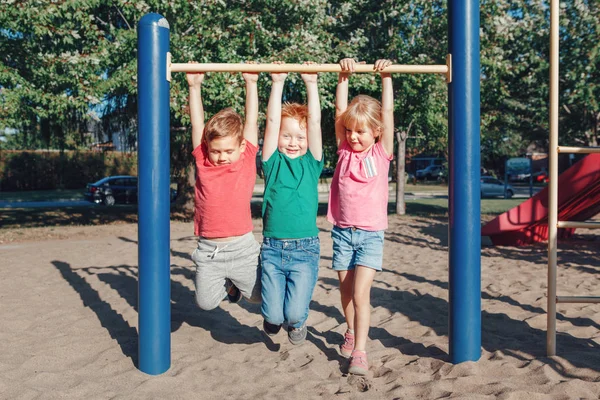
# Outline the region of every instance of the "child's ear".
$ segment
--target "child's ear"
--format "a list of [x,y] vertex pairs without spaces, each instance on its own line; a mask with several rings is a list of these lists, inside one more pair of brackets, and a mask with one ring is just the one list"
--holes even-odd
[[243,153],[245,151],[246,147],[246,139],[242,139],[241,143],[240,144],[240,152]]

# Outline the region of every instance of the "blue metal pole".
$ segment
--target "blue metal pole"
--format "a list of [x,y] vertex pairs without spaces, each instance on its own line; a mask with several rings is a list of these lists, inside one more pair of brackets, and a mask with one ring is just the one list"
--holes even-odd
[[450,0],[448,9],[449,17],[449,49],[452,59],[452,81],[449,86],[449,169],[450,173],[449,204],[449,348],[451,363],[479,360],[481,353],[481,251],[480,198],[480,121],[479,0]]
[[169,51],[169,25],[165,18],[157,14],[147,14],[138,22],[138,206],[138,258],[139,266],[138,289],[138,304],[139,340],[138,344],[139,368],[142,372],[153,375],[161,374],[170,368],[170,181],[170,137],[169,83],[166,78],[166,58]]

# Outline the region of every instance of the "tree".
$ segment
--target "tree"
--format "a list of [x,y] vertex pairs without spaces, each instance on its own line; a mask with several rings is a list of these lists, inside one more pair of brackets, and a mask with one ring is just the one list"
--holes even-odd
[[560,97],[562,106],[560,124],[560,134],[559,143],[563,145],[586,146],[598,146],[600,142],[600,7],[599,1],[577,0],[568,3],[561,11],[561,39],[560,48],[561,68]]
[[13,128],[23,132],[22,146],[70,148],[81,142],[83,123],[91,107],[100,103],[98,87],[105,64],[104,34],[90,16],[101,7],[89,2],[85,3],[63,2],[59,4],[36,2],[9,2],[13,4],[4,3],[0,12],[0,69],[0,129]]
[[[250,60],[258,62],[271,62],[277,60],[294,63],[312,60],[326,63],[338,61],[340,41],[332,32],[338,21],[332,14],[333,10],[326,1],[315,0],[305,2],[262,0],[249,2],[206,2],[202,4],[190,4],[185,12],[180,9],[171,24],[171,50],[174,60],[206,62],[223,62],[234,63]],[[171,106],[174,131],[172,142],[174,149],[173,174],[186,195],[179,200],[179,205],[184,209],[189,209],[193,198],[190,183],[191,146],[189,132],[182,128],[190,126],[187,108],[187,86],[184,75],[180,74],[171,82]],[[243,112],[243,82],[239,74],[209,74],[203,88],[203,96],[207,117],[227,106],[232,106],[239,112]],[[333,114],[333,96],[336,78],[323,73],[318,81],[322,100],[324,122]],[[289,101],[301,101],[305,100],[304,85],[298,74],[290,74],[286,82],[284,97]],[[266,108],[270,87],[270,77],[263,73],[259,80],[259,99],[262,109]],[[333,116],[324,130],[324,136],[333,137]],[[342,17],[345,11],[340,11]]]
[[[387,57],[400,64],[444,64],[447,50],[446,1],[436,0],[287,0],[221,1],[190,2],[181,0],[131,2],[120,0],[110,3],[94,0],[74,2],[30,2],[11,0],[0,5],[0,130],[11,128],[19,130],[12,145],[23,148],[47,147],[68,149],[85,146],[86,121],[98,113],[107,134],[116,128],[134,135],[137,130],[136,67],[136,22],[150,11],[164,15],[170,24],[173,61],[240,62],[245,60],[299,62],[310,60],[332,64],[347,56],[370,62]],[[506,157],[522,154],[530,143],[548,146],[548,83],[549,13],[547,3],[528,0],[481,0],[481,131],[482,163],[497,170]],[[561,9],[561,144],[596,145],[600,131],[599,82],[599,48],[600,4],[595,0],[565,0]],[[409,123],[416,139],[405,142],[409,152],[447,152],[447,85],[440,75],[395,75],[394,79],[396,130],[406,131]],[[187,176],[191,163],[186,83],[183,74],[175,74],[171,84],[172,174],[181,185],[189,187]],[[243,84],[238,74],[209,74],[203,95],[208,116],[228,105],[242,112]],[[333,106],[336,74],[321,74],[319,85],[322,98],[325,153],[329,163],[334,163]],[[380,97],[380,80],[369,74],[357,74],[351,81],[351,96],[360,93]],[[304,99],[303,84],[296,74],[290,74],[284,95],[290,100]],[[260,79],[260,101],[265,108],[271,79],[264,73]]]
[[[397,64],[445,64],[447,50],[447,27],[445,2],[435,0],[389,1],[363,1],[351,1],[349,19],[343,21],[342,29],[338,34],[347,42],[357,42],[359,46],[353,55],[372,62],[379,58],[390,58]],[[394,75],[394,89],[396,137],[396,170],[397,194],[396,210],[400,214],[405,213],[404,190],[405,150],[407,145],[413,154],[414,149],[433,152],[447,152],[448,135],[447,114],[447,91],[444,77],[429,75]],[[365,76],[352,83],[353,94],[363,93],[379,98],[381,90],[378,80],[371,76]],[[409,142],[405,141],[411,129],[416,140]]]
[[396,164],[396,213],[399,215],[405,215],[406,211],[406,204],[404,199],[405,187],[405,148],[406,140],[410,132],[413,120],[411,121],[405,131],[399,130],[395,131],[397,143]]
[[481,67],[482,71],[481,92],[481,134],[482,164],[491,169],[498,169],[502,167],[505,158],[523,154],[530,142],[537,142],[542,147],[547,140],[548,57],[548,32],[549,20],[543,4],[526,0],[512,1],[501,0],[497,1],[482,1],[481,25],[482,29],[481,42]]

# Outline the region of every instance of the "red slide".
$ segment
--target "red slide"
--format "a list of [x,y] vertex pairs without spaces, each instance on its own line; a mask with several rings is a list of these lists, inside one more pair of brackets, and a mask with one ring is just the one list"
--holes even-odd
[[[600,213],[600,154],[590,154],[572,166],[558,177],[558,221],[585,221]],[[548,187],[544,189],[531,198],[514,208],[500,215],[482,227],[482,236],[489,236],[494,245],[515,246],[520,246],[548,240],[547,216],[548,212]],[[558,233],[558,238],[569,238],[573,233],[575,228],[559,228]]]

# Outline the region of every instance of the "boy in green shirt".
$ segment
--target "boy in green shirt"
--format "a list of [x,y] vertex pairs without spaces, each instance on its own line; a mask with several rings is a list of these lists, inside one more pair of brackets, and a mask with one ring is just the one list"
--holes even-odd
[[265,185],[263,208],[263,243],[261,252],[262,274],[262,301],[261,311],[264,318],[263,328],[268,335],[276,335],[285,322],[288,327],[288,338],[292,344],[300,344],[305,340],[307,332],[306,323],[311,298],[318,276],[320,249],[316,219],[318,204],[318,181],[323,166],[321,128],[321,114],[316,72],[300,74],[307,88],[307,106],[293,103],[281,104],[282,94],[287,73],[272,73],[272,87],[267,112],[267,119],[262,156]]

